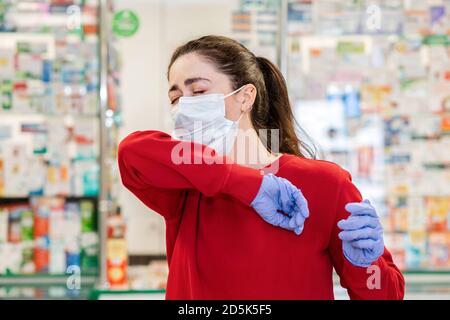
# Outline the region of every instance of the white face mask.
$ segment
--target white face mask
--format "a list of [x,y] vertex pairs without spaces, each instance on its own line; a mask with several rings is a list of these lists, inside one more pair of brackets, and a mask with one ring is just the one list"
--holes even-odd
[[175,126],[173,137],[180,140],[189,141],[203,144],[215,149],[217,153],[224,155],[228,155],[232,150],[238,130],[238,124],[242,114],[236,122],[225,118],[225,99],[240,91],[243,87],[242,87],[226,95],[220,94],[208,94],[190,97],[180,97],[179,102],[171,108],[171,113]]

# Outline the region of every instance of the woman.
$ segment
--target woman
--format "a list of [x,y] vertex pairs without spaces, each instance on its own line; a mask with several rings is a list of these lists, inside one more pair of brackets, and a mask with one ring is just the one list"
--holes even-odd
[[[168,68],[169,96],[175,126],[174,137],[158,131],[142,131],[133,133],[123,140],[119,147],[119,165],[123,184],[144,203],[164,217],[166,225],[167,254],[169,270],[166,299],[333,299],[332,271],[334,266],[351,299],[403,299],[404,279],[383,243],[381,224],[374,209],[368,201],[363,201],[348,172],[331,162],[309,159],[305,155],[306,145],[297,138],[285,81],[277,68],[265,58],[257,57],[242,45],[226,37],[206,36],[186,43],[174,52]],[[277,129],[279,140],[267,135],[265,129]],[[257,153],[257,161],[248,160]]]

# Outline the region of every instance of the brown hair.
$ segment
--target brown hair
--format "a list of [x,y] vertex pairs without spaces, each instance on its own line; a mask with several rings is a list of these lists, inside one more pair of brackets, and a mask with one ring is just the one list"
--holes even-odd
[[[243,45],[232,39],[221,36],[208,35],[195,40],[190,41],[176,49],[171,58],[168,70],[179,57],[189,53],[195,52],[212,62],[217,67],[219,71],[230,77],[234,90],[246,84],[252,84],[258,89],[254,104],[251,110],[251,118],[252,124],[258,134],[260,129],[279,129],[279,144],[280,152],[304,157],[308,156],[315,158],[314,151],[305,143],[297,137],[295,129],[296,123],[289,99],[286,83],[280,71],[274,64],[264,57],[257,57]],[[270,130],[268,130],[267,141],[262,141],[271,152],[271,143]],[[298,126],[299,131],[305,132]]]

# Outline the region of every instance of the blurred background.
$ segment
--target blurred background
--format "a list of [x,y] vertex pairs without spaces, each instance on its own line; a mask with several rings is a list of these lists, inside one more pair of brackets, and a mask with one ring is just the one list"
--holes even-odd
[[[450,0],[207,0],[35,0],[26,1],[0,0],[0,298],[21,299],[163,299],[168,269],[165,259],[165,229],[163,219],[148,209],[121,186],[116,160],[117,142],[132,131],[151,129],[171,131],[171,121],[168,109],[166,70],[171,53],[180,44],[206,34],[224,35],[236,39],[253,51],[277,63],[287,80],[296,117],[316,146],[319,158],[334,161],[350,171],[363,196],[373,201],[383,221],[386,243],[407,280],[407,299],[450,299]],[[346,293],[335,278],[336,299],[348,299]]]

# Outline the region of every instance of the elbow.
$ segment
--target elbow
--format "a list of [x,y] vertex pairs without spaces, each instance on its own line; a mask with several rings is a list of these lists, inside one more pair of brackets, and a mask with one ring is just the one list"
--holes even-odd
[[128,136],[120,142],[118,148],[117,153],[117,157],[119,164],[120,164],[124,163],[128,153],[129,153],[130,145],[129,136]]
[[129,159],[132,154],[137,147],[136,145],[138,141],[137,142],[137,137],[140,131],[136,131],[138,132],[131,133],[120,142],[118,147],[117,156],[120,165],[121,164],[125,164]]
[[401,272],[397,269],[391,274],[388,284],[387,282],[386,284],[386,288],[388,288],[385,299],[390,300],[402,300],[404,299],[405,291],[405,281],[404,277]]
[[119,144],[117,152],[117,158],[119,170],[122,182],[123,185],[129,189],[132,185],[129,180],[133,177],[133,160],[136,148],[136,133],[132,133],[122,140]]
[[398,277],[398,288],[397,293],[395,299],[398,300],[402,300],[404,299],[405,291],[405,281],[404,277],[400,271],[399,270]]

